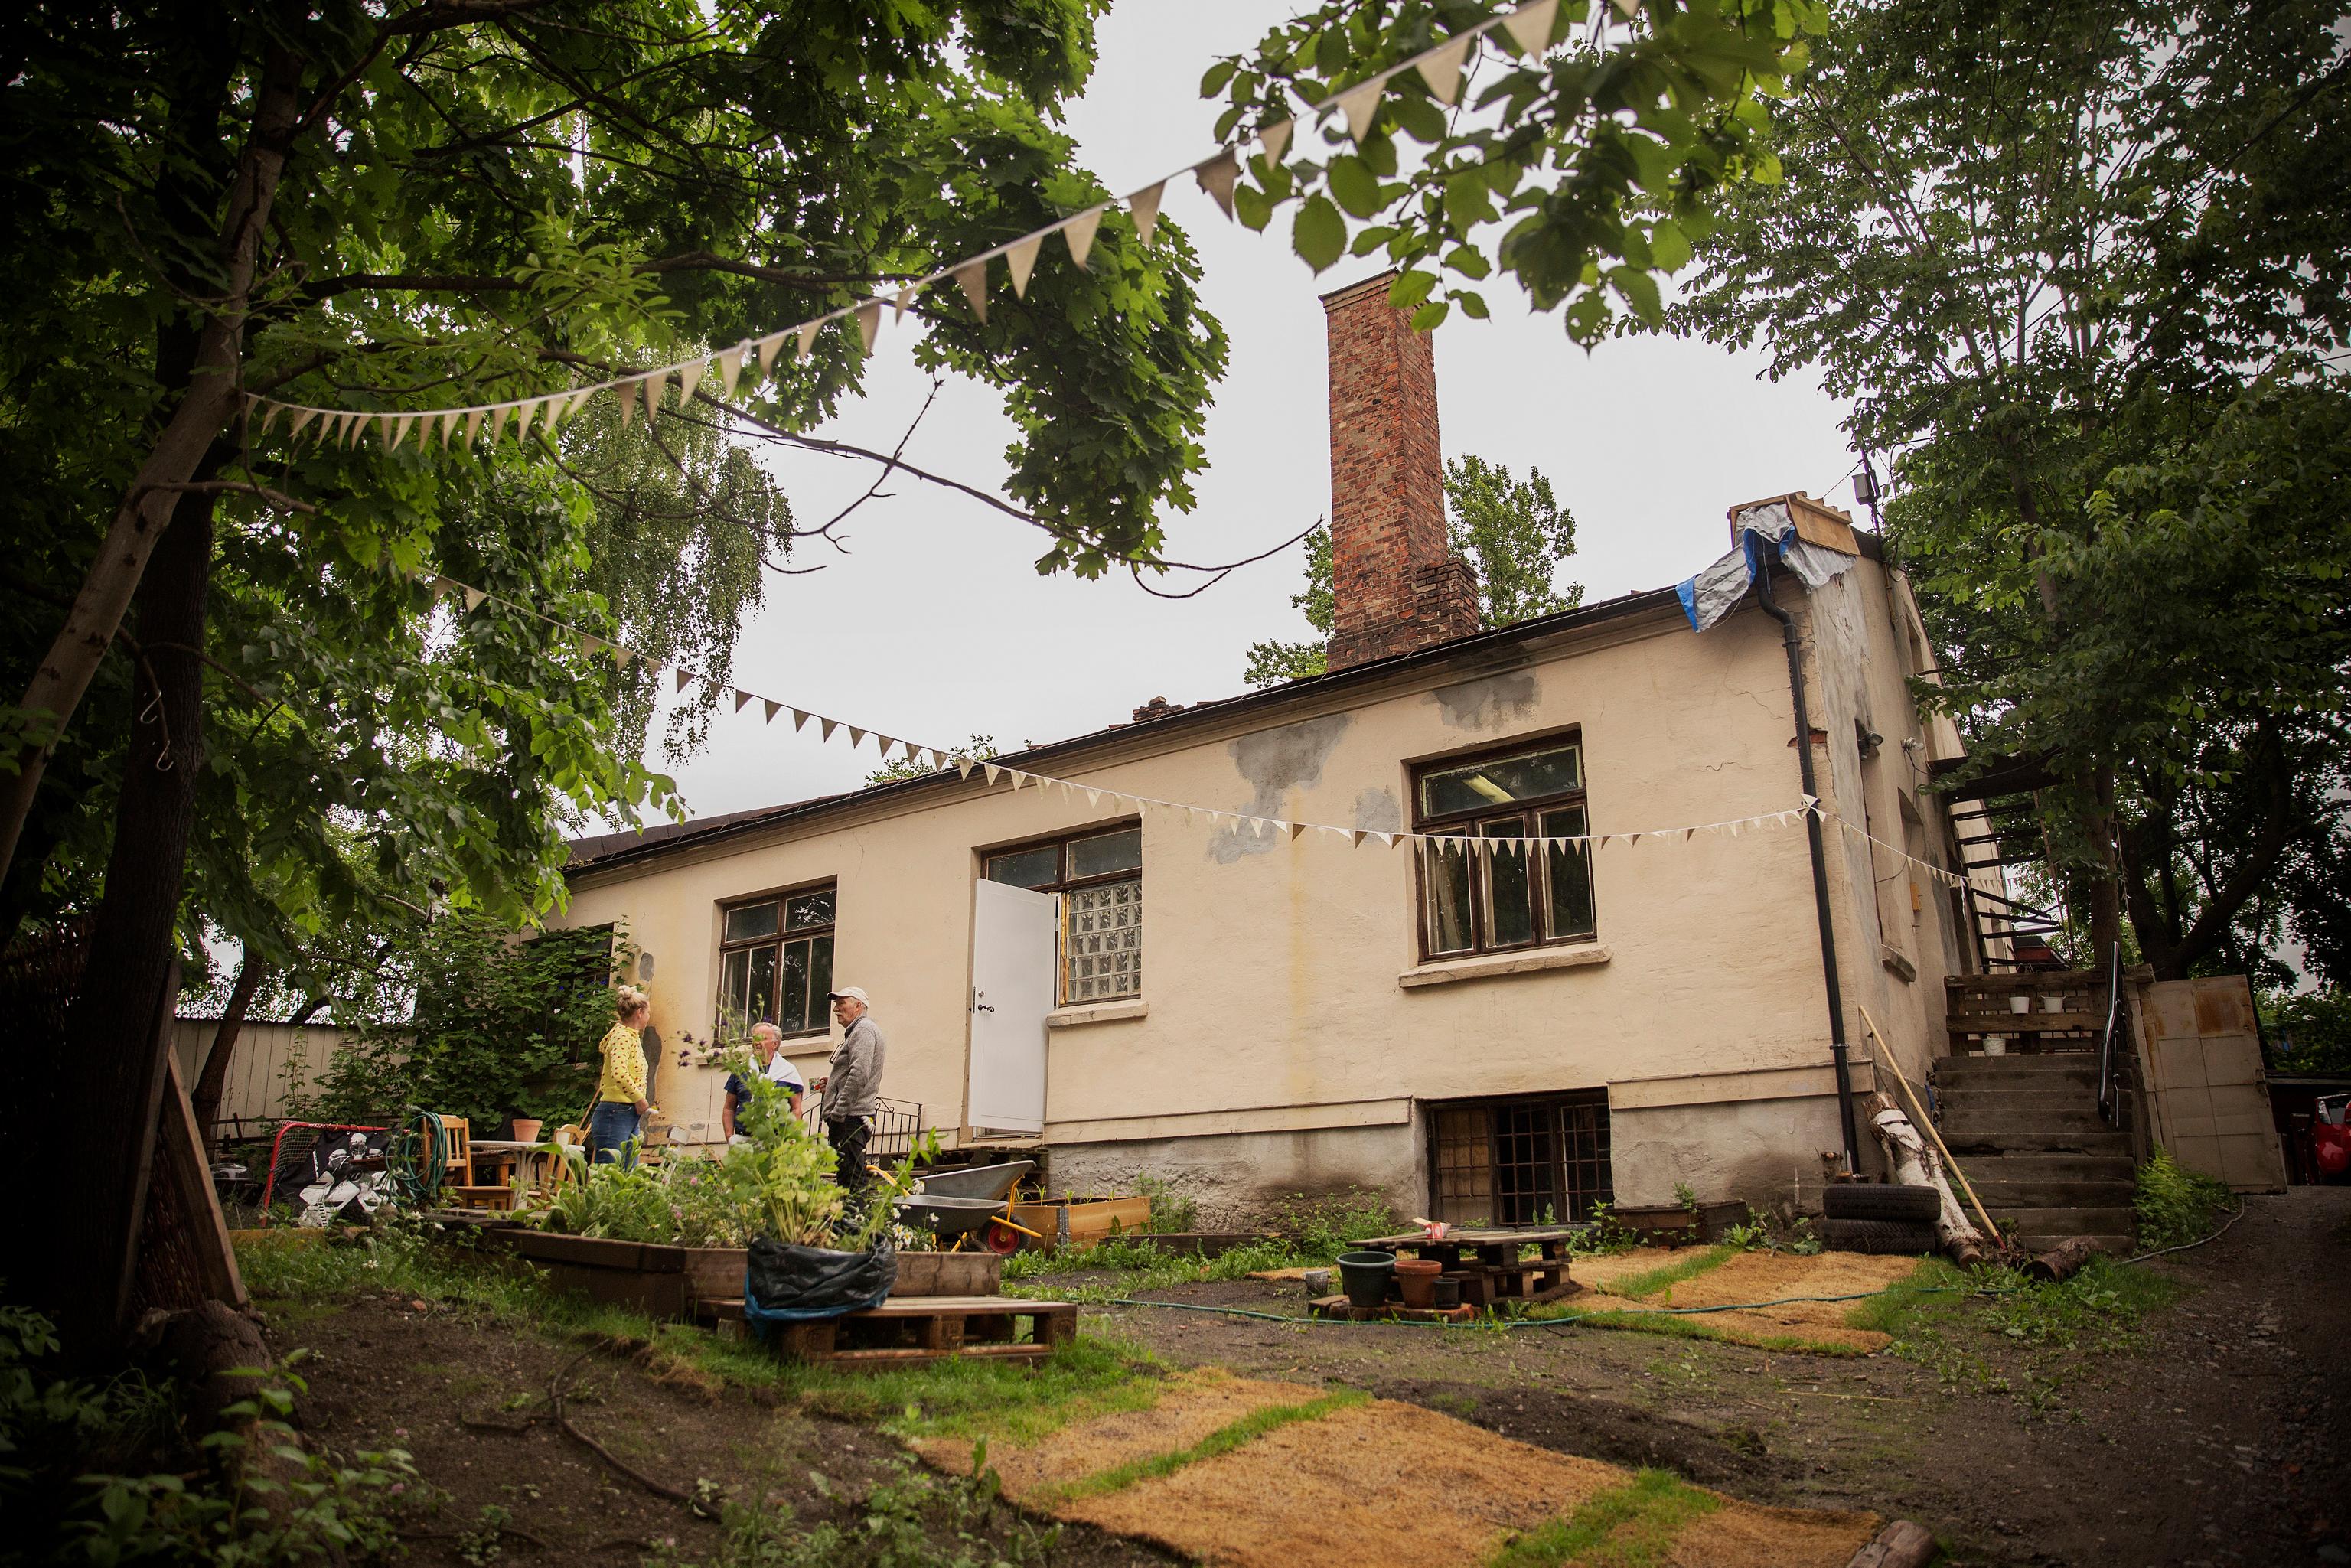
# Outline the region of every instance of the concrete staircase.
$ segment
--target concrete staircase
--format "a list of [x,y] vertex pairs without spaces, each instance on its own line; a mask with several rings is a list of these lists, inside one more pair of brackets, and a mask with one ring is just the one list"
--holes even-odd
[[1938,1130],[1991,1216],[2034,1252],[2076,1234],[2095,1238],[2111,1254],[2126,1255],[2135,1246],[2135,1173],[2128,1133],[2109,1127],[2097,1112],[2097,1055],[2078,1051],[1946,1056],[1935,1063]]

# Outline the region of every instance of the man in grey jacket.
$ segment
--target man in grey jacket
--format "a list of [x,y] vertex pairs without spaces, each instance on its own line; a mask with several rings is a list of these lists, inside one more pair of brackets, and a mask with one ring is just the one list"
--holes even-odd
[[870,1179],[864,1155],[872,1135],[872,1122],[878,1106],[885,1049],[884,1038],[871,1016],[869,998],[862,988],[847,987],[829,993],[835,1019],[843,1029],[843,1039],[832,1055],[830,1073],[814,1085],[822,1097],[822,1113],[828,1138],[837,1155],[836,1180],[852,1196],[861,1194]]

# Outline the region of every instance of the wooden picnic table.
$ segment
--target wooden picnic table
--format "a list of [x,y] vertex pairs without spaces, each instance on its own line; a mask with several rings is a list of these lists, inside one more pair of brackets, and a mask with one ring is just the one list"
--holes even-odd
[[[1582,1227],[1545,1227],[1449,1228],[1442,1239],[1433,1239],[1422,1229],[1357,1242],[1360,1248],[1439,1261],[1446,1276],[1459,1280],[1464,1305],[1489,1306],[1503,1301],[1531,1304],[1558,1300],[1581,1289],[1570,1281],[1567,1244],[1582,1233]],[[1523,1258],[1522,1251],[1531,1245],[1539,1250],[1535,1259]]]

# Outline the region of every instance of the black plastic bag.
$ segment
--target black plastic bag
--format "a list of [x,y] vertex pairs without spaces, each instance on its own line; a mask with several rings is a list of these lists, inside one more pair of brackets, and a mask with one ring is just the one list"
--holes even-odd
[[780,1243],[765,1238],[753,1240],[748,1247],[745,1302],[746,1319],[755,1325],[819,1320],[881,1305],[894,1286],[896,1272],[895,1249],[885,1239],[872,1252],[849,1252]]

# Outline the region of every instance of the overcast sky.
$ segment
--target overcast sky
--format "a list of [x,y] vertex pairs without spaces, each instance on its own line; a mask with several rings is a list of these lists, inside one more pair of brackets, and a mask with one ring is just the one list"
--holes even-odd
[[[769,579],[765,606],[737,644],[735,679],[746,687],[925,745],[950,746],[984,733],[1007,749],[1098,729],[1157,695],[1179,705],[1237,694],[1249,642],[1308,632],[1289,601],[1303,578],[1297,549],[1237,573],[1196,600],[1165,602],[1120,577],[1090,582],[1034,573],[1042,536],[975,501],[916,483],[893,481],[891,498],[867,504],[847,527],[847,556],[811,542],[799,562],[831,561],[816,575]],[[1586,585],[1586,602],[1679,580],[1724,551],[1729,505],[1797,488],[1852,506],[1841,408],[1811,382],[1762,381],[1760,357],[1655,338],[1613,341],[1587,355],[1498,278],[1490,322],[1449,319],[1435,336],[1444,451],[1544,472],[1577,523],[1578,549],[1562,575]],[[1204,261],[1203,297],[1232,338],[1230,366],[1209,417],[1196,510],[1165,518],[1170,559],[1216,562],[1256,553],[1311,524],[1329,511],[1324,330],[1318,296],[1371,273],[1374,263],[1343,261],[1318,278],[1289,251],[1285,213],[1261,235],[1229,222],[1187,181],[1169,185],[1166,210],[1193,234]],[[1120,193],[1210,152],[1215,106],[1197,98],[1197,79],[1217,55],[1248,47],[1282,7],[1238,0],[1123,0],[1100,27],[1101,63],[1069,122],[1094,172]],[[855,786],[876,765],[873,751],[760,724],[757,706],[716,719],[708,749],[674,769],[692,814],[715,814]],[[909,448],[909,460],[990,489],[1000,484],[1010,428],[987,390],[950,382]],[[929,386],[886,321],[865,398],[821,433],[889,449]],[[871,481],[872,470],[811,455],[770,458],[802,518],[826,517]],[[1057,244],[1039,265],[1069,264]]]

